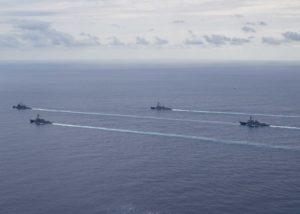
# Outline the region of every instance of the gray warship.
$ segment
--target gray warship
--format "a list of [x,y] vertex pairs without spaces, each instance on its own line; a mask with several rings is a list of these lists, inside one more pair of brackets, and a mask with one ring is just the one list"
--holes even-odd
[[240,121],[240,125],[245,126],[252,128],[261,127],[266,127],[270,126],[270,124],[259,122],[258,120],[254,120],[252,116],[250,116],[249,120],[245,122]]
[[39,113],[35,119],[30,119],[30,123],[33,123],[37,125],[41,125],[52,124],[52,122],[45,120],[41,118],[40,117]]

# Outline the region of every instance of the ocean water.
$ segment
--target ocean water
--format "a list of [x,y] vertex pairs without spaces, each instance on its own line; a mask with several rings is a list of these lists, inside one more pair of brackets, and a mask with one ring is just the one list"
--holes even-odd
[[[289,63],[224,63],[182,64],[70,63],[0,63],[0,213],[11,214],[52,214],[56,213],[73,214],[91,213],[158,214],[204,213],[213,214],[257,213],[268,214],[300,214],[300,65]],[[250,115],[263,122],[270,123],[272,127],[258,128],[240,127],[239,120],[247,120]],[[28,123],[30,118],[34,118],[38,114],[55,124],[38,126]],[[149,109],[158,101],[176,110],[158,112]],[[21,101],[34,109],[20,112],[11,108]]]

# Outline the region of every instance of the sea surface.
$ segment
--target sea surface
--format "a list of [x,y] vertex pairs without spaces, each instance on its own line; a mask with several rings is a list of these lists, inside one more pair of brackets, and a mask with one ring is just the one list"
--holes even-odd
[[[300,64],[275,62],[245,63],[205,63],[199,64],[135,63],[25,63],[1,62],[0,67],[0,213],[7,214],[138,214],[254,214],[300,214]],[[258,121],[269,123],[272,127],[258,128],[241,127],[238,122],[247,120],[251,114]],[[35,118],[38,113],[42,118],[52,121],[52,125],[37,126],[29,123],[29,119]],[[173,111],[154,111],[149,109],[159,101],[163,105],[173,108]],[[34,109],[23,111],[11,108],[20,101]]]

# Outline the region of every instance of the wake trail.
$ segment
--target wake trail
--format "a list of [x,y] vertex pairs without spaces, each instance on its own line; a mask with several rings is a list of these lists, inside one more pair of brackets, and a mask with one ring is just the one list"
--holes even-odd
[[[162,117],[144,116],[137,115],[117,114],[109,113],[89,112],[65,110],[47,109],[39,108],[32,108],[32,110],[37,111],[53,112],[62,113],[76,114],[89,115],[105,116],[112,117],[123,117],[127,118],[144,119],[158,120],[167,121],[174,121],[187,122],[206,123],[212,124],[227,125],[238,126],[239,124],[240,123],[228,122],[221,121],[203,120],[181,119],[171,118]],[[300,130],[300,127],[283,126],[277,125],[272,125],[269,127],[273,128],[277,128],[295,130]],[[188,110],[179,110],[182,111],[190,111]]]
[[283,146],[277,145],[272,145],[260,143],[250,142],[246,141],[226,140],[212,138],[199,136],[186,135],[169,133],[154,132],[133,130],[121,129],[102,127],[89,126],[77,125],[70,124],[56,123],[52,123],[52,125],[56,126],[73,128],[77,128],[90,129],[103,131],[114,132],[115,132],[144,135],[152,136],[167,137],[186,139],[195,140],[206,141],[210,142],[227,144],[236,145],[240,145],[251,146],[269,148],[277,149],[294,150],[299,150],[300,148],[296,147]]
[[275,128],[288,129],[296,130],[300,130],[300,127],[298,127],[284,126],[272,125],[269,127]]
[[237,123],[220,121],[202,120],[182,119],[169,118],[163,117],[143,116],[136,115],[118,114],[107,113],[87,112],[78,111],[62,110],[48,109],[36,108],[32,108],[32,110],[39,111],[53,112],[64,113],[76,114],[91,115],[105,116],[116,117],[122,117],[140,119],[148,119],[159,120],[174,121],[189,122],[208,123],[214,124],[233,125],[240,125]]
[[192,110],[176,109],[172,109],[172,111],[179,112],[188,112],[195,113],[212,114],[216,114],[233,115],[245,115],[250,116],[248,115],[257,116],[273,117],[290,118],[300,118],[300,115],[282,115],[272,114],[254,113],[237,112],[221,111],[216,111],[198,110]]

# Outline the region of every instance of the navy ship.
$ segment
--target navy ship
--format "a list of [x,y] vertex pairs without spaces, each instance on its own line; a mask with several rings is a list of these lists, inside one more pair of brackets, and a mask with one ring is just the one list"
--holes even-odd
[[256,120],[255,121],[251,115],[249,119],[249,120],[245,122],[240,121],[240,125],[249,127],[253,128],[252,127],[256,128],[257,127],[265,127],[270,126],[270,124],[264,123],[262,123]]
[[32,108],[30,107],[29,107],[21,103],[18,104],[18,105],[11,107],[16,109],[19,110],[27,110]]
[[156,106],[149,107],[151,108],[149,109],[156,110],[160,110],[158,111],[163,110],[173,110],[171,108],[163,106],[164,105],[160,105],[159,101]]
[[36,123],[34,124],[39,125],[52,124],[52,122],[45,120],[41,118],[40,117],[39,113],[36,118],[37,119],[30,119],[30,123]]

